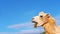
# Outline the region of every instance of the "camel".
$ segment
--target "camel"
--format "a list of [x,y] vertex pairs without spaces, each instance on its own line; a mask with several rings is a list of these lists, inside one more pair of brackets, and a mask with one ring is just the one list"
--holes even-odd
[[34,23],[34,28],[36,28],[42,26],[43,27],[46,34],[60,34],[60,27],[57,26],[55,22],[56,20],[49,14],[42,12],[40,12],[39,15],[32,18],[32,22]]

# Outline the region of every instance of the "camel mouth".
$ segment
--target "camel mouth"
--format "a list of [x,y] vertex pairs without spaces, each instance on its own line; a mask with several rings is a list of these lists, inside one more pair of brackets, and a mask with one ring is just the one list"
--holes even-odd
[[34,24],[34,28],[37,28],[37,23],[38,22],[32,21]]

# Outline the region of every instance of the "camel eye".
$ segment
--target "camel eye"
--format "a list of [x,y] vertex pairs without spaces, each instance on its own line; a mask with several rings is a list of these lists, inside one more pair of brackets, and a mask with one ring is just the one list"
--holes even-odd
[[42,17],[44,16],[39,16]]

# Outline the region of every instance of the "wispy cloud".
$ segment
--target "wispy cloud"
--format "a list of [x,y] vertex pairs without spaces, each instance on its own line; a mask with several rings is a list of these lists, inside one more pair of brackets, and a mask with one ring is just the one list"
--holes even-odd
[[0,34],[12,34],[14,33],[8,32],[0,32]]
[[33,30],[23,30],[20,32],[18,33],[21,34],[39,34],[41,32],[37,29],[38,30],[31,29]]
[[20,24],[9,25],[8,28],[18,28],[29,27],[33,27],[33,23],[29,22]]
[[23,30],[19,32],[0,32],[0,34],[40,34],[41,32],[37,29],[34,29],[30,30]]

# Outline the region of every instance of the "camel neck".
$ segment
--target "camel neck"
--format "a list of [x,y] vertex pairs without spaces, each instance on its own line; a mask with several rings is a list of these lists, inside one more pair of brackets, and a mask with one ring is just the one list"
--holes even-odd
[[56,25],[52,25],[48,23],[46,24],[43,25],[43,26],[46,33],[50,34],[54,34],[55,26]]

